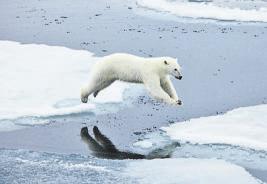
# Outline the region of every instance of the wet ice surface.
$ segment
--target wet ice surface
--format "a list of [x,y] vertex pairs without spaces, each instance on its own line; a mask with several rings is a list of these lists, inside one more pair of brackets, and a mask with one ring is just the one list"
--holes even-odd
[[122,160],[124,161],[99,159],[93,157],[74,154],[58,154],[20,150],[12,150],[0,149],[0,182],[3,183],[167,183],[179,183],[188,184],[203,183],[207,184],[218,183],[231,183],[254,184],[261,182],[254,178],[241,167],[221,160],[213,159],[179,158],[147,160]]
[[[213,158],[222,159],[249,169],[257,169],[264,170],[267,174],[267,152],[263,150],[256,150],[249,148],[227,144],[193,144],[189,142],[181,143],[181,147],[177,147],[173,155],[174,158]],[[173,141],[163,132],[156,132],[145,136],[144,140],[145,140],[154,146],[149,149],[155,149],[163,146]],[[140,150],[138,151],[143,151],[147,150],[141,143]]]
[[198,118],[183,122],[175,123],[167,127],[162,128],[163,131],[155,132],[144,136],[144,140],[134,143],[144,149],[146,145],[140,144],[145,141],[156,147],[166,144],[173,141],[177,141],[182,143],[180,147],[177,148],[172,157],[181,158],[213,158],[222,159],[240,166],[255,174],[254,171],[259,170],[262,174],[257,176],[265,181],[266,181],[267,171],[267,153],[266,142],[267,120],[267,105],[257,105],[248,107],[238,108],[221,115]]
[[119,183],[132,182],[126,177],[120,176],[120,171],[125,164],[125,162],[122,162],[102,159],[102,160],[91,157],[83,156],[74,154],[68,155],[39,152],[28,151],[22,150],[5,150],[1,149],[0,152],[1,159],[0,160],[0,183],[114,183],[112,182]]

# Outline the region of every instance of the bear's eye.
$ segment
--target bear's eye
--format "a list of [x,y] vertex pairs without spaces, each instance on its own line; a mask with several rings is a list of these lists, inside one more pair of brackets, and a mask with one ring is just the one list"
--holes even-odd
[[174,70],[177,71],[176,67]]
[[164,62],[167,66],[168,64],[166,60],[165,59]]

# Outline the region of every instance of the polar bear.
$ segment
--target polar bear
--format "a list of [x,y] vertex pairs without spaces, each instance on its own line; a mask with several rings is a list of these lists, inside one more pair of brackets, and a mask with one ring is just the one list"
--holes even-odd
[[81,89],[81,100],[83,103],[87,103],[89,94],[93,94],[95,98],[99,92],[117,80],[134,83],[143,83],[152,96],[156,99],[163,102],[174,105],[181,105],[182,103],[178,97],[176,93],[175,89],[170,79],[170,75],[180,80],[182,79],[181,68],[176,59],[171,57],[164,57],[146,58],[124,53],[117,53],[106,56],[100,61],[95,64],[92,69],[90,78],[87,86]]

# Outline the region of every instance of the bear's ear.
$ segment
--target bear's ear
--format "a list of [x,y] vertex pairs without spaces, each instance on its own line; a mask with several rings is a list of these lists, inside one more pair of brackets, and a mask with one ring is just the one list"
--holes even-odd
[[165,59],[164,62],[164,64],[168,65],[168,63]]

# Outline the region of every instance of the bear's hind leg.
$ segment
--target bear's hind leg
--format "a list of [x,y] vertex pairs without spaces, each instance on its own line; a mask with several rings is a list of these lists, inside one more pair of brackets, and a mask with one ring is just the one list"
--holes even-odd
[[97,86],[97,88],[95,89],[98,89],[94,91],[93,96],[96,97],[100,91],[106,88],[114,82],[116,80],[110,80],[102,82]]
[[87,86],[81,89],[81,100],[83,103],[87,103],[88,99],[88,96],[98,90],[97,88],[99,88],[97,84],[99,83],[95,82],[93,81],[95,80],[91,80]]
[[99,91],[100,90],[98,90],[94,92],[93,95],[95,97],[98,95]]
[[88,99],[88,96],[93,93],[93,96],[96,97],[100,91],[107,87],[115,81],[113,80],[106,80],[108,81],[103,81],[91,82],[87,87],[82,89],[81,94],[81,100],[83,103],[87,103]]

